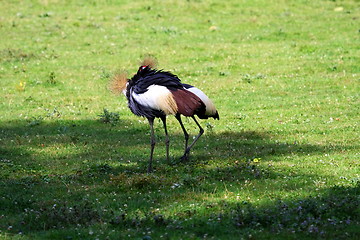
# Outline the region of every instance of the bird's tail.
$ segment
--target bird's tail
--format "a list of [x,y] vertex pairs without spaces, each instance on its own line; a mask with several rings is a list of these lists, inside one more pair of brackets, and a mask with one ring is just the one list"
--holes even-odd
[[117,73],[119,74],[115,74],[111,81],[110,80],[109,89],[110,91],[115,94],[120,94],[125,92],[127,85],[128,80],[126,74],[127,73]]

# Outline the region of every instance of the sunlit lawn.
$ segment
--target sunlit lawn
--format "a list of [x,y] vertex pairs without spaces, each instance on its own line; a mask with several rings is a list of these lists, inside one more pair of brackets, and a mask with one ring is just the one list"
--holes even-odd
[[[314,239],[356,239],[360,232],[359,137],[360,90],[359,1],[200,1],[2,1],[0,5],[0,171],[0,239]],[[156,120],[157,141],[153,174],[146,174],[150,145],[148,122],[131,114],[124,96],[113,96],[107,89],[111,77],[118,71],[127,71],[129,76],[135,73],[142,58],[149,54],[157,58],[160,68],[174,72],[186,83],[197,86],[211,97],[219,111],[220,120],[202,120],[205,132],[192,150],[190,162],[178,163],[184,144],[182,130],[174,117],[167,118],[171,144],[171,165],[166,162],[164,136],[161,122]],[[190,118],[183,122],[193,137],[199,132]]]

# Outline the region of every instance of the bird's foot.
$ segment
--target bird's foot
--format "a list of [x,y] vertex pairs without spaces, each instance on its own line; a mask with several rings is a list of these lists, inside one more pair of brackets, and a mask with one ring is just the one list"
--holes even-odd
[[184,162],[189,160],[189,153],[185,153],[181,158],[180,156],[180,162]]

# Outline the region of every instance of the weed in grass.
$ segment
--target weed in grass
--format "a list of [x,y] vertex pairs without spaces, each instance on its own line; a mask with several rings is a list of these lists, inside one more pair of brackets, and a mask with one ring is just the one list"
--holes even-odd
[[60,111],[56,108],[54,108],[51,112],[49,109],[45,109],[46,113],[47,111],[46,118],[52,119],[56,118],[60,118],[62,115]]
[[51,84],[52,85],[58,84],[57,83],[55,72],[51,71],[53,72],[50,72],[49,77],[48,75],[47,83]]
[[[58,108],[54,108],[51,112],[49,109],[45,109],[45,111],[46,113],[39,116],[29,118],[28,120],[27,118],[28,126],[31,127],[37,126],[41,124],[42,124],[44,120],[50,120],[55,118],[59,118],[61,117],[61,113],[56,109]],[[31,102],[31,99],[30,100]]]
[[266,78],[266,76],[262,74],[257,74],[253,76],[249,74],[246,74],[242,76],[242,79],[244,82],[251,83],[255,80],[260,80]]
[[44,12],[46,13],[42,13],[37,16],[40,18],[48,18],[53,16],[53,12]]
[[26,121],[28,121],[28,126],[31,127],[36,126],[41,124],[44,118],[41,116],[37,116],[39,117],[33,117]]
[[103,110],[103,114],[99,115],[100,119],[101,122],[111,124],[113,126],[114,126],[120,121],[120,117],[119,113],[116,113],[108,111],[105,107]]
[[17,90],[20,91],[25,91],[26,83],[27,82],[20,81],[20,82],[16,87]]
[[5,49],[0,50],[0,62],[6,63],[7,62],[13,62],[11,61],[18,62],[22,62],[28,60],[30,60],[35,57],[35,54],[31,53],[27,53],[20,49],[16,49],[9,48]]
[[212,132],[214,127],[214,125],[213,125],[209,122],[207,122],[205,126],[206,126],[207,131]]
[[105,79],[106,80],[110,79],[111,75],[111,73],[105,69],[102,69],[102,72],[100,74],[100,79]]

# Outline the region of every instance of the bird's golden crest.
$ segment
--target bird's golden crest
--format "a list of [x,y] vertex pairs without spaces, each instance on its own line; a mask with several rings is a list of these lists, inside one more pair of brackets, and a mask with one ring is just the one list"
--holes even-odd
[[156,68],[157,62],[157,61],[154,57],[150,56],[146,56],[141,63],[141,66],[149,66],[147,67],[154,69],[152,68]]
[[116,74],[112,79],[109,85],[109,88],[111,92],[115,94],[119,94],[123,93],[126,88],[126,87],[128,80],[126,74],[127,73],[118,73],[120,74]]

